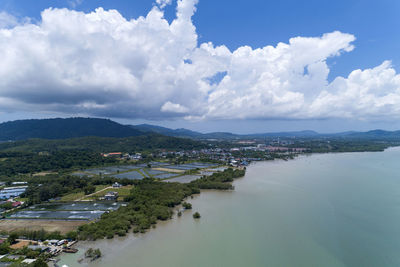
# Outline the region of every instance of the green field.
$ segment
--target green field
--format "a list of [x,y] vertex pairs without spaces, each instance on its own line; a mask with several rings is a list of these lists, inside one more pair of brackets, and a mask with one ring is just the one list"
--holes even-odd
[[125,187],[117,188],[111,188],[107,190],[105,190],[101,192],[96,193],[88,197],[83,199],[84,200],[95,200],[100,197],[102,197],[108,193],[109,191],[118,192],[119,198],[118,196],[118,200],[123,200],[123,198],[129,195],[132,188],[132,186],[123,186]]
[[[71,193],[66,195],[61,198],[61,201],[74,201],[78,199],[84,198],[85,196],[84,192],[82,191],[77,192]],[[110,185],[97,185],[96,188],[96,192],[97,192],[103,189],[112,186]],[[101,191],[100,194],[102,193]],[[105,190],[104,192],[106,192]]]

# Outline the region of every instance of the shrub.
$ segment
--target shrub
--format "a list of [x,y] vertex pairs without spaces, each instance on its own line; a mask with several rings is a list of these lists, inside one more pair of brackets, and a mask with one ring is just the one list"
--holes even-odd
[[201,216],[199,212],[195,212],[193,215],[194,220],[195,219],[199,219]]
[[183,202],[182,206],[186,209],[192,209],[192,205],[190,203],[184,202]]

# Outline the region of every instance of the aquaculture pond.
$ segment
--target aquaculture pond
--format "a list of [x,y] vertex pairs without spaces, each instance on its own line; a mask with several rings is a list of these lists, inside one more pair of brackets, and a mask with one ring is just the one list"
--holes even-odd
[[27,209],[32,210],[50,210],[77,211],[81,211],[108,210],[114,210],[118,209],[121,205],[124,205],[124,203],[114,202],[73,202],[71,203],[59,203],[43,204],[39,204],[28,207]]
[[[213,168],[218,166],[218,164],[211,163],[195,162],[191,163],[174,165],[169,163],[161,162],[150,162],[149,164],[127,165],[122,165],[88,169],[79,171],[72,174],[80,177],[97,175],[100,174],[104,176],[108,176],[120,179],[124,179],[137,180],[143,179],[147,177],[152,177],[160,179],[166,179],[173,178],[177,180],[170,180],[168,181],[189,182],[200,177],[197,176],[191,176],[175,177],[182,174],[174,172],[174,170],[179,170],[182,172],[197,169],[206,169],[204,175],[210,175],[216,171],[223,171],[224,168],[207,169],[208,168]],[[147,168],[150,164],[151,168]]]
[[99,218],[105,211],[101,210],[83,211],[66,211],[36,210],[22,210],[10,215],[9,218],[16,219],[50,219],[73,220],[77,219],[82,220],[91,220]]
[[185,176],[180,176],[166,180],[163,181],[168,182],[175,182],[184,183],[188,183],[195,180],[200,178],[202,176],[196,175],[183,175]]
[[137,171],[130,171],[132,172],[127,172],[114,175],[111,176],[116,178],[123,179],[139,180],[144,178],[148,176],[145,176],[141,173]]
[[176,176],[179,174],[173,173],[163,172],[165,173],[159,174],[154,176],[155,178],[164,179],[171,178]]
[[219,166],[217,165],[219,164],[207,163],[193,162],[195,163],[180,164],[176,165],[172,165],[162,166],[165,168],[181,170],[187,171],[185,170],[191,170],[199,168],[199,169],[203,168],[207,168]]
[[91,220],[99,218],[104,212],[111,211],[115,210],[127,203],[115,202],[72,202],[70,203],[52,203],[40,204],[34,205],[10,215],[8,218],[17,219],[51,219],[70,220],[74,219],[87,220]]
[[81,171],[75,172],[72,174],[78,176],[93,175],[97,175],[99,174],[104,175],[108,175],[115,174],[121,172],[125,172],[131,170],[141,169],[147,167],[147,164],[141,164],[137,165],[122,165],[105,167],[97,168],[86,169]]

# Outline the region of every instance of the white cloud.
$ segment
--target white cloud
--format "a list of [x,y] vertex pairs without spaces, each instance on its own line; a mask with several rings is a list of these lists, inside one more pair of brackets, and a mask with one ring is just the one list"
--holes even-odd
[[159,8],[164,8],[166,6],[171,4],[172,2],[172,0],[156,0],[156,3],[161,7]]
[[[157,5],[145,17],[129,20],[125,19],[118,11],[99,8],[89,14],[66,9],[47,9],[42,12],[42,21],[38,24],[12,22],[8,17],[9,24],[0,24],[0,65],[0,111],[15,111],[19,110],[35,112],[44,111],[103,116],[153,119],[167,117],[183,117],[189,119],[219,118],[223,119],[252,118],[358,118],[362,119],[377,118],[400,118],[400,77],[388,61],[375,68],[353,71],[347,78],[338,77],[332,82],[328,83],[329,68],[325,60],[353,50],[354,35],[338,32],[327,33],[319,37],[293,37],[286,43],[254,49],[244,45],[232,52],[225,46],[215,46],[211,43],[199,44],[195,27],[191,19],[196,9],[197,0],[177,0],[177,18],[170,23],[164,17],[163,8],[171,0],[156,0]],[[210,82],[216,74],[224,74],[218,82]]]
[[69,0],[68,3],[71,8],[75,9],[75,8],[83,3],[83,0]]
[[7,28],[16,26],[18,23],[18,22],[17,18],[6,12],[2,11],[0,13],[0,29],[3,28]]
[[346,78],[338,77],[321,92],[311,105],[309,111],[311,117],[315,112],[321,116],[330,117],[339,117],[367,119],[379,119],[379,117],[400,117],[400,77],[391,66],[390,61],[385,61],[379,66],[372,69],[360,70],[355,70]]
[[179,104],[171,103],[173,102],[168,101],[161,107],[161,111],[164,112],[181,113],[186,113],[190,110],[188,108],[183,106]]

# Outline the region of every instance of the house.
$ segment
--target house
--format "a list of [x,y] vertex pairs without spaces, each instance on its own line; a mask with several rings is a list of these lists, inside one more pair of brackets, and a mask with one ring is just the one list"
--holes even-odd
[[68,243],[68,241],[64,239],[62,240],[61,240],[57,242],[57,246],[61,246]]
[[56,246],[59,241],[60,240],[47,240],[48,244]]
[[117,182],[116,182],[111,186],[114,188],[120,188],[123,186]]
[[49,250],[49,247],[45,246],[35,245],[28,245],[28,248],[32,250],[38,250],[45,251]]
[[26,185],[29,183],[25,181],[19,181],[17,182],[12,182],[12,185]]
[[111,153],[105,153],[101,155],[104,157],[109,157],[120,158],[122,157],[122,153],[120,152],[113,152]]
[[250,165],[249,164],[247,161],[243,161],[242,160],[241,165],[246,166]]
[[134,160],[138,160],[142,159],[142,157],[141,153],[137,153],[134,155],[129,155],[129,159]]
[[29,265],[35,262],[37,260],[35,259],[25,259],[21,262],[24,264],[29,264]]
[[23,204],[21,203],[23,202],[17,201],[13,202],[11,204],[13,208],[17,207]]
[[118,192],[114,192],[110,191],[111,192],[107,192],[107,193],[104,197],[105,200],[116,200],[118,197]]

